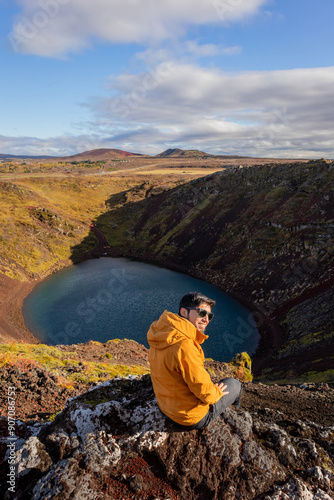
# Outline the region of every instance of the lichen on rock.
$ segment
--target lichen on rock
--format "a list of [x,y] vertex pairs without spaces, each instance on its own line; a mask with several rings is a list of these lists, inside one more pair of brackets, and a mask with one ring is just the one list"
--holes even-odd
[[[140,499],[165,498],[167,493],[172,500],[233,500],[237,499],[252,500],[258,499],[275,500],[279,498],[304,498],[328,500],[334,493],[334,473],[332,438],[334,429],[307,422],[291,422],[280,412],[272,412],[272,422],[265,421],[261,415],[230,407],[206,428],[201,430],[181,431],[165,421],[158,408],[149,376],[114,379],[68,401],[63,411],[50,423],[32,427],[25,423],[16,453],[19,474],[15,499],[50,500],[57,499]],[[13,498],[3,483],[1,496],[7,500]]]

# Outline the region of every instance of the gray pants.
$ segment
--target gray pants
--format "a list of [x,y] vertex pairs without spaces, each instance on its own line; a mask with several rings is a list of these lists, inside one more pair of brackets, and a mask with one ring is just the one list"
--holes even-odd
[[189,426],[182,425],[175,422],[165,415],[164,415],[166,419],[174,425],[181,429],[186,430],[201,429],[208,426],[210,422],[216,418],[228,407],[232,405],[236,406],[238,408],[240,407],[240,403],[242,391],[242,385],[240,381],[236,379],[232,378],[225,378],[219,381],[219,383],[224,383],[227,387],[225,390],[229,392],[229,394],[225,395],[216,403],[210,406],[208,413],[197,423],[193,425]]

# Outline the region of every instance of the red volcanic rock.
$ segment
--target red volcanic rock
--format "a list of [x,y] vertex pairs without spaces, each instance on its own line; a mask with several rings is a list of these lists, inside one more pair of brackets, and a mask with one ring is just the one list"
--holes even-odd
[[[129,377],[109,381],[67,402],[66,407],[53,423],[32,426],[21,422],[17,423],[16,461],[17,465],[16,499],[50,500],[56,498],[133,499],[148,500],[152,499],[191,500],[223,499],[232,500],[239,498],[250,500],[260,499],[275,500],[285,492],[302,492],[303,496],[289,496],[289,498],[315,498],[325,500],[333,498],[333,428],[289,418],[282,412],[266,408],[254,413],[230,408],[207,428],[199,431],[183,432],[166,423],[156,404],[150,378],[147,374],[141,378]],[[2,498],[13,498],[3,483]],[[0,471],[6,477],[6,459],[5,455]]]

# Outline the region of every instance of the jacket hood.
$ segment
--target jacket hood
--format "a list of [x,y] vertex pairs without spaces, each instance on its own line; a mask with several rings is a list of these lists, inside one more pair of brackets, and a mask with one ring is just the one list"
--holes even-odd
[[152,323],[147,335],[147,339],[150,346],[157,349],[164,349],[183,340],[188,340],[190,339],[196,341],[201,345],[208,337],[194,326],[190,321],[178,315],[165,310],[158,320]]

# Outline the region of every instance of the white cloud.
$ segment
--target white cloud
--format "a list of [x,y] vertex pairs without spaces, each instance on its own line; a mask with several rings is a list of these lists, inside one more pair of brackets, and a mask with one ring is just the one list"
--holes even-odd
[[136,54],[135,58],[140,61],[147,67],[152,65],[156,67],[162,63],[171,60],[177,60],[183,64],[193,63],[202,59],[208,59],[219,56],[232,56],[242,52],[242,48],[239,46],[225,46],[221,44],[216,44],[212,43],[202,44],[197,40],[189,40],[180,42],[178,40],[173,42],[169,42],[167,47],[162,44],[157,48],[155,47],[150,47],[143,51]]
[[45,139],[41,139],[37,137],[32,137],[28,136],[18,137],[6,136],[0,135],[0,152],[4,154],[38,156],[44,155],[51,156],[64,156],[102,147],[102,141],[101,137],[94,134],[84,134],[75,136],[69,134],[56,137],[52,137]]
[[221,24],[240,21],[256,14],[269,0],[122,0],[55,0],[18,0],[22,10],[15,20],[12,31],[9,35],[9,40],[14,51],[47,56],[62,57],[68,53],[87,48],[96,39],[113,43],[137,43],[158,42],[179,37],[189,25]]
[[88,105],[97,118],[91,126],[114,142],[126,140],[134,145],[159,143],[163,149],[165,144],[205,148],[213,152],[226,151],[242,154],[257,154],[275,156],[279,153],[284,156],[298,155],[315,156],[321,151],[321,156],[334,156],[332,139],[334,132],[334,119],[329,103],[333,102],[334,86],[334,67],[260,72],[251,71],[235,74],[229,74],[217,69],[205,69],[195,64],[184,64],[170,61],[160,64],[139,75],[124,74],[113,78],[111,83],[112,97],[97,98]]
[[334,97],[334,67],[286,70],[276,71],[229,73],[216,69],[205,69],[194,63],[182,63],[171,60],[147,67],[147,72],[139,74],[124,74],[110,78],[110,95],[96,97],[84,105],[93,113],[91,123],[77,124],[80,135],[65,135],[44,140],[32,137],[0,137],[0,152],[16,154],[32,154],[65,155],[101,147],[117,148],[141,153],[156,154],[171,146],[189,149],[197,148],[208,152],[269,157],[334,158],[334,118],[331,105]]
[[183,49],[185,53],[195,57],[196,58],[201,58],[212,57],[222,55],[234,55],[241,52],[241,47],[239,46],[223,47],[225,46],[209,43],[211,44],[199,44],[197,41],[189,40],[185,42],[181,48],[181,50]]

